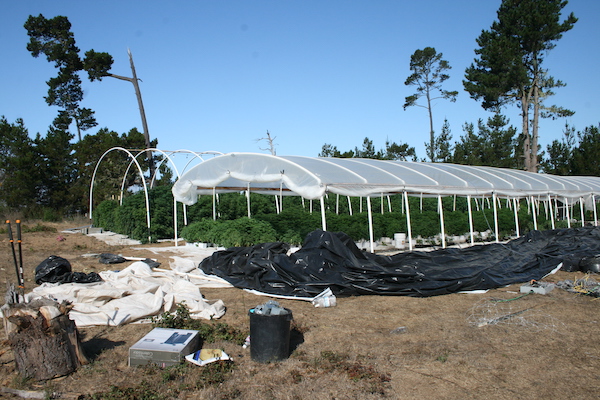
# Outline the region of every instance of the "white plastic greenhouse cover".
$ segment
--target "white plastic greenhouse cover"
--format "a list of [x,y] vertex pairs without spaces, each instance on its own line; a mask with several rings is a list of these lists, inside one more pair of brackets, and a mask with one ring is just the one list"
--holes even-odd
[[380,196],[405,192],[412,195],[504,196],[514,198],[523,198],[533,196],[556,197],[585,202],[589,208],[600,196],[600,177],[562,176],[534,173],[511,169],[438,163],[411,162],[350,158],[316,158],[297,156],[276,156],[252,153],[228,153],[205,161],[191,169],[179,178],[172,189],[174,197],[177,201],[190,205],[197,201],[198,195],[228,192],[250,191],[264,194],[295,195],[308,199],[318,199],[329,193],[355,197]]

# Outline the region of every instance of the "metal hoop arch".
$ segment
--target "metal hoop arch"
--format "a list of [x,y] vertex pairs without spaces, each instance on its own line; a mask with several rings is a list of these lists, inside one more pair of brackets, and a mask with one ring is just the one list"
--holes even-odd
[[[93,188],[96,175],[99,166],[105,156],[111,152],[116,150],[125,152],[132,160],[130,164],[135,162],[139,174],[142,181],[145,195],[146,211],[146,216],[148,232],[148,240],[151,241],[150,230],[151,222],[150,218],[149,203],[149,198],[148,191],[145,179],[143,173],[143,171],[135,156],[128,150],[124,148],[120,147],[113,147],[105,152],[99,159],[94,169],[90,186],[89,220],[93,220]],[[121,199],[122,197],[122,191],[121,193]]]

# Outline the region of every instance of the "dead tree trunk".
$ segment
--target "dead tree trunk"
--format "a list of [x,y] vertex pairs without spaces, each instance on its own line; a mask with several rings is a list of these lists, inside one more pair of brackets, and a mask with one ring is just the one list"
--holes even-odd
[[23,377],[38,380],[45,380],[66,375],[73,372],[80,366],[88,362],[82,350],[75,323],[68,316],[69,308],[64,304],[59,304],[49,299],[42,299],[27,303],[7,304],[3,306],[4,320],[4,328],[15,359],[15,363],[19,372]]

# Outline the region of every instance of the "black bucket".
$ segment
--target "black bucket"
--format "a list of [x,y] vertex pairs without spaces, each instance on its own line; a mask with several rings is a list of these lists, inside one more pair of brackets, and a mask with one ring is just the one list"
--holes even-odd
[[292,311],[284,307],[286,312],[278,315],[254,313],[254,309],[249,311],[250,321],[250,349],[251,359],[258,362],[265,363],[279,361],[289,358],[290,353],[290,324],[293,318]]

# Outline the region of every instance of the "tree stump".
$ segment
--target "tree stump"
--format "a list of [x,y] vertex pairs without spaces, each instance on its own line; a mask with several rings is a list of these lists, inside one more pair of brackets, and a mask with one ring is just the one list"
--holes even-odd
[[17,369],[23,377],[38,380],[46,380],[72,373],[81,365],[89,363],[82,350],[77,329],[74,322],[68,318],[69,307],[65,303],[61,304],[48,299],[39,299],[29,303],[6,304],[2,308],[4,316],[4,325],[9,344],[13,352]]

